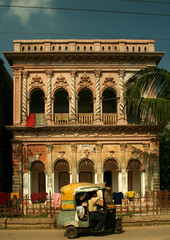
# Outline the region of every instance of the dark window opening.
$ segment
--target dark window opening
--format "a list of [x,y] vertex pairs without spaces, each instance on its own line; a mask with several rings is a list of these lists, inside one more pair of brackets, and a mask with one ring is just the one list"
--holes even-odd
[[78,95],[79,96],[78,107],[78,112],[81,113],[93,113],[93,95],[91,91],[87,89],[83,89],[85,90],[81,90]]
[[30,105],[30,113],[44,113],[44,99],[43,99],[45,96],[43,91],[41,90],[34,90],[36,91],[32,92],[30,98],[31,98]]
[[117,113],[117,105],[116,92],[114,90],[110,89],[106,89],[106,91],[105,89],[102,95],[103,99],[103,113]]

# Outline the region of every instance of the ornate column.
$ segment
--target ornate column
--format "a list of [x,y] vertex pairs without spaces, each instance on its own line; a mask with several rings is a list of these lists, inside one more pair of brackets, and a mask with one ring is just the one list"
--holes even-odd
[[76,183],[77,181],[77,146],[75,145],[71,145],[72,159],[72,183]]
[[53,186],[54,182],[52,182],[52,155],[53,145],[50,144],[46,146],[47,152],[47,165],[46,180],[47,178],[46,187],[46,192],[49,193],[51,193],[49,192],[53,193]]
[[152,141],[151,145],[150,158],[150,167],[151,165],[150,173],[149,173],[151,176],[151,190],[156,191],[160,189],[160,175],[159,158],[159,141],[157,140],[153,141]]
[[125,72],[124,70],[120,70],[118,71],[120,82],[120,97],[119,104],[120,108],[118,109],[119,113],[118,125],[119,124],[125,124],[126,122],[125,104],[124,103],[124,78]]
[[143,143],[144,155],[143,153],[144,158],[145,168],[145,190],[148,191],[150,190],[149,183],[149,166],[150,150],[150,145],[149,143],[145,143],[144,145]]
[[100,95],[100,80],[101,70],[95,70],[96,84],[96,101],[95,116],[95,122],[101,122],[101,110]]
[[71,122],[75,122],[76,120],[76,80],[75,75],[76,77],[76,71],[72,71],[70,72],[71,76]]
[[21,192],[22,190],[22,173],[21,175],[22,166],[21,161],[22,163],[21,151],[22,151],[21,147],[21,143],[17,141],[13,141],[12,144],[12,154],[13,168],[12,185],[12,192]]
[[51,105],[51,79],[53,71],[51,70],[46,70],[47,80],[47,109],[46,113],[47,123],[50,124],[51,124],[52,113],[51,108],[52,108]]
[[96,170],[97,176],[97,182],[95,183],[100,184],[103,182],[102,175],[102,168],[103,170],[102,165],[102,150],[103,146],[102,144],[98,144],[96,145],[97,155],[97,170],[96,168],[97,172]]
[[123,194],[127,194],[126,193],[128,189],[127,176],[126,161],[126,151],[127,145],[125,143],[121,143],[120,145],[121,155],[121,170],[122,168],[121,177],[122,177],[121,182],[121,192],[123,192]]
[[25,125],[27,120],[27,83],[28,71],[23,71],[23,83],[22,87],[23,85],[22,92],[22,125]]
[[141,171],[141,192],[144,197],[145,194],[145,171]]

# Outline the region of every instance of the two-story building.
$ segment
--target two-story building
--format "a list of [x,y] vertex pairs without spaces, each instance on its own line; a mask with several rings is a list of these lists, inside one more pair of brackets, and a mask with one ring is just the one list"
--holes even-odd
[[121,192],[125,193],[129,190],[145,193],[147,191],[159,189],[159,140],[158,136],[159,128],[154,125],[131,124],[127,118],[124,97],[124,84],[134,73],[148,66],[157,66],[164,53],[155,51],[155,42],[151,40],[121,40],[14,40],[14,51],[4,53],[13,70],[14,85],[13,98],[13,126],[9,127],[14,136],[12,141],[13,149],[13,192],[23,190],[24,195],[39,192],[58,192],[60,187],[71,182],[90,182],[97,183],[106,182],[106,185],[111,187],[111,192]]

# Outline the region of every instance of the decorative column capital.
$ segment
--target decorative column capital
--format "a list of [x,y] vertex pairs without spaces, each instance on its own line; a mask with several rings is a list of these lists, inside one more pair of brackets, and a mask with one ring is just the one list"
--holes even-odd
[[71,145],[71,150],[72,152],[76,152],[77,150],[77,146],[75,145]]
[[47,144],[46,146],[48,150],[48,151],[52,151],[53,149],[53,145],[51,144]]
[[22,71],[24,79],[25,78],[27,78],[29,74],[29,71],[28,70],[23,70],[25,71]]
[[98,78],[101,76],[101,69],[96,69],[95,71],[94,69],[94,73],[97,79]]
[[77,70],[71,70],[70,73],[71,77],[75,77]]
[[121,152],[126,152],[127,145],[125,143],[121,143],[120,146]]
[[119,69],[118,71],[119,77],[124,77],[125,73],[125,70],[123,69]]
[[47,69],[49,70],[45,70],[47,77],[51,78],[53,73],[53,70],[51,69]]
[[144,151],[148,152],[150,149],[150,144],[148,143],[144,143],[143,145]]
[[102,152],[103,145],[101,144],[96,144],[96,148],[97,152]]
[[21,76],[21,73],[22,69],[20,68],[12,68],[13,74],[13,76]]

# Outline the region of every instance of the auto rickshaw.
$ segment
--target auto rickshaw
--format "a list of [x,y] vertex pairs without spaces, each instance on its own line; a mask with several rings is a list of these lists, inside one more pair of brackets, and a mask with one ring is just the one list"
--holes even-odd
[[[95,233],[94,227],[96,223],[90,219],[88,208],[88,202],[96,190],[100,194],[102,199],[99,205],[99,211],[104,211],[106,215],[106,221],[104,231],[111,230],[114,234],[114,232],[118,232],[118,233],[122,232],[122,224],[121,222],[122,218],[120,217],[116,219],[116,208],[111,198],[108,193],[108,188],[103,184],[95,184],[82,182],[78,183],[70,184],[65,186],[60,189],[61,193],[61,210],[58,214],[58,225],[61,226],[66,227],[65,236],[70,239],[77,238],[79,233],[83,230],[88,229],[91,233]],[[83,205],[85,209],[84,212],[84,217],[81,218],[79,217],[77,209],[79,205]]]

